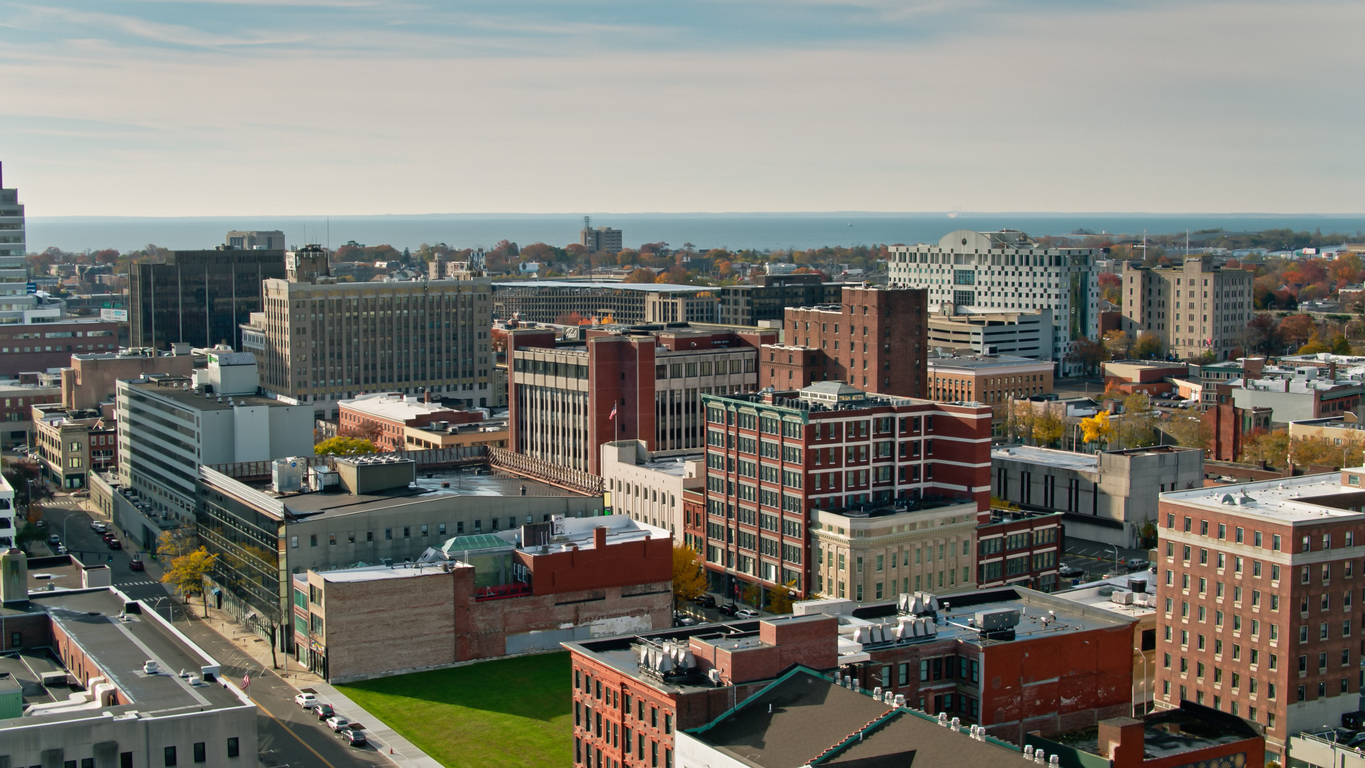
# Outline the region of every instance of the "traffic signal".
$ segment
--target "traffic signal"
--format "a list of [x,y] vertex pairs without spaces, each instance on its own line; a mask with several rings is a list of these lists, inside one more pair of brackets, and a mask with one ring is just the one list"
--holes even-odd
[[113,557],[111,553],[109,556],[108,554],[108,562],[112,563],[114,558]]

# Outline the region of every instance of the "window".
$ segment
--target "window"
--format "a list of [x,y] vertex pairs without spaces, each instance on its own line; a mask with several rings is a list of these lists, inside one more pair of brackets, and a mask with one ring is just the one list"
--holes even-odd
[[198,763],[202,763],[206,762],[206,744],[203,742],[198,742],[193,744],[193,762]]
[[164,766],[177,766],[176,747],[172,746],[164,747]]

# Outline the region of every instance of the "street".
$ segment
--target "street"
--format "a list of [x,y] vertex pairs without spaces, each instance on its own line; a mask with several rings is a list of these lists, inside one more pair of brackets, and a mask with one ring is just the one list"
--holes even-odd
[[110,549],[90,526],[93,519],[82,506],[82,499],[66,495],[42,501],[48,533],[58,535],[71,553],[87,565],[104,564],[112,568],[112,584],[131,598],[144,601],[164,617],[171,616],[173,625],[223,665],[223,672],[240,685],[245,674],[251,674],[247,693],[262,711],[258,718],[260,765],[269,768],[298,768],[321,765],[335,768],[388,766],[392,764],[372,746],[361,748],[348,747],[326,726],[293,702],[297,691],[272,670],[262,666],[198,616],[203,612],[190,605],[191,618],[186,618],[186,606],[172,600],[165,586],[158,581],[162,571],[156,562],[146,562],[146,571],[132,571],[129,566],[134,551]]

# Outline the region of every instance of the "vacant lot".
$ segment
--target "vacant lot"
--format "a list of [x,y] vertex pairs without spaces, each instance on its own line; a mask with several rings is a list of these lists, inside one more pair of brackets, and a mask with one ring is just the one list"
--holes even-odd
[[570,662],[566,652],[484,662],[451,669],[406,675],[338,686],[348,696],[448,768],[483,766],[571,766],[572,736]]

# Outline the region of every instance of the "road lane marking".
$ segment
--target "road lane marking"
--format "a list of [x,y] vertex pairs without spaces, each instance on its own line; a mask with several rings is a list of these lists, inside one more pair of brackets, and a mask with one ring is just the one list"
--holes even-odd
[[336,768],[328,761],[310,745],[305,742],[287,725],[262,705],[253,698],[249,698],[249,700],[279,724],[288,733],[292,736],[303,746],[311,752],[329,768]]

